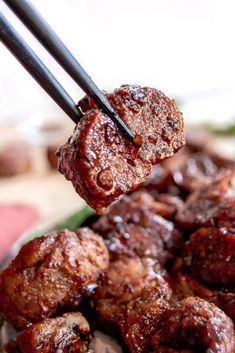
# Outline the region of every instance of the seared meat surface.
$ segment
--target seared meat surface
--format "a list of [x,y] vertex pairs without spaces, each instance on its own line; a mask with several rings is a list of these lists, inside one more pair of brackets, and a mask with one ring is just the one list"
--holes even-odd
[[174,252],[179,246],[181,241],[181,233],[175,227],[173,223],[165,219],[159,215],[159,209],[161,210],[163,206],[166,211],[172,207],[165,203],[161,208],[158,202],[155,202],[152,196],[140,191],[129,196],[125,196],[118,202],[113,204],[108,208],[106,213],[93,225],[93,229],[104,237],[107,246],[113,259],[121,253],[128,255],[148,256],[158,260],[160,263],[165,264],[167,260],[171,259]]
[[207,284],[195,278],[191,275],[186,273],[178,272],[174,279],[174,285],[172,285],[174,292],[175,300],[177,301],[181,299],[193,296],[197,296],[209,302],[209,303],[213,303],[225,312],[228,317],[235,321],[235,294],[234,287],[226,288],[219,286],[215,286]]
[[190,194],[186,200],[184,207],[178,214],[177,221],[180,225],[187,229],[192,229],[204,226],[233,227],[235,219],[235,191],[232,184],[234,174],[233,174],[232,170],[227,170],[218,174],[210,184]]
[[122,336],[125,343],[131,353],[148,353],[148,347],[151,337],[155,332],[157,328],[169,307],[169,300],[172,294],[168,286],[164,282],[160,283],[156,286],[145,286],[142,291],[141,295],[137,298],[129,302],[126,308],[126,315],[121,327]]
[[166,271],[162,268],[158,262],[150,258],[129,257],[124,256],[118,260],[111,262],[107,275],[106,281],[98,289],[96,296],[96,308],[100,320],[106,327],[111,325],[119,330],[126,316],[127,304],[131,301],[141,296],[144,289],[147,286],[155,287],[159,295],[168,299],[171,297],[172,292],[167,280],[167,276]]
[[213,138],[209,133],[194,131],[186,131],[186,145],[177,153],[172,158],[164,160],[161,164],[154,166],[153,171],[149,179],[145,182],[144,187],[155,196],[159,192],[166,192],[175,195],[179,195],[184,198],[194,191],[205,187],[211,184],[217,176],[220,173],[227,169],[233,169],[235,161],[218,154],[212,147],[213,145]]
[[78,312],[76,313],[67,313],[60,317],[50,319],[46,319],[36,324],[34,324],[22,331],[17,336],[17,342],[21,352],[25,353],[86,353],[89,349],[89,344],[91,340],[90,329],[89,325],[85,318]]
[[174,220],[174,216],[183,208],[183,202],[179,197],[171,195],[167,193],[159,193],[153,196],[147,192],[143,190],[133,192],[130,196],[133,201],[139,204],[139,206],[144,206],[151,210],[154,214],[162,216],[162,217],[167,219]]
[[82,298],[91,295],[108,266],[109,258],[107,250],[101,238],[88,228],[83,228],[74,233],[66,230],[50,233],[45,236],[35,239],[23,246],[16,258],[12,262],[0,275],[0,314],[17,329],[23,329],[27,324],[37,322],[45,318],[52,316],[59,309],[64,306],[75,307],[79,304]]
[[233,285],[235,284],[235,234],[230,232],[229,229],[223,228],[218,229],[214,228],[201,228],[191,235],[190,239],[186,243],[182,251],[185,267],[198,278],[208,283],[226,286]]
[[134,190],[150,176],[152,166],[171,156],[181,148],[184,144],[183,119],[174,102],[168,98],[161,92],[152,88],[128,85],[124,85],[112,93],[106,95],[123,120],[135,134],[142,136],[142,143],[141,147],[136,147],[123,136],[111,119],[95,106],[93,102],[86,98],[82,100],[79,104],[85,113],[68,142],[60,147],[58,151],[58,169],[66,178],[72,182],[76,190],[85,201],[99,213],[103,213],[104,209],[113,201],[129,191]]
[[234,327],[232,321],[218,308],[214,304],[210,304],[203,300],[197,297],[190,297],[178,303],[165,312],[165,316],[162,320],[151,340],[151,344],[153,352],[173,352],[184,352],[185,349],[190,352],[221,353],[234,353],[235,341]]
[[188,154],[185,162],[180,166],[175,165],[173,172],[173,178],[176,184],[181,188],[187,192],[192,192],[205,186],[210,184],[218,173],[219,169],[210,157],[205,153],[200,153]]

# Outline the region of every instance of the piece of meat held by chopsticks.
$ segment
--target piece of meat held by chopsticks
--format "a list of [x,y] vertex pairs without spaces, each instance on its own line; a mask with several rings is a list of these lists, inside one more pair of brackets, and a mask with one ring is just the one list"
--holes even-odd
[[171,156],[181,148],[185,143],[183,127],[183,119],[174,102],[156,89],[134,85],[123,85],[113,93],[105,94],[118,113],[134,134],[142,136],[142,145],[136,146],[124,137],[108,116],[98,109],[94,102],[86,97],[78,103],[85,113],[68,142],[60,147],[57,153],[59,170],[73,185],[82,198],[100,214],[110,203],[126,193],[135,189],[151,175],[152,166]]

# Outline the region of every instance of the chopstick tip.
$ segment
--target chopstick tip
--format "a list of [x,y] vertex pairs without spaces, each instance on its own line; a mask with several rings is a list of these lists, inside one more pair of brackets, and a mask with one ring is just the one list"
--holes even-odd
[[135,134],[133,138],[133,142],[136,146],[140,147],[142,144],[142,139],[141,135],[137,134]]

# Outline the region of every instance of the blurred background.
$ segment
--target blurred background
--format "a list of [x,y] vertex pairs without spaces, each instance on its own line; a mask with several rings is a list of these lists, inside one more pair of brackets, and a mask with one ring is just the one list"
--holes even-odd
[[[156,87],[171,97],[176,98],[184,115],[186,126],[204,124],[224,126],[229,123],[232,127],[235,112],[235,60],[234,39],[235,27],[234,16],[235,5],[234,0],[127,0],[33,0],[34,4],[78,59],[101,89],[110,90],[124,83],[140,84]],[[56,161],[53,154],[57,146],[66,140],[72,131],[73,125],[63,113],[41,89],[8,51],[0,43],[0,241],[0,258],[19,235],[27,229],[39,224],[48,226],[59,219],[82,207],[83,203],[71,186],[55,169]],[[76,101],[84,95],[0,0],[0,9],[15,26]]]

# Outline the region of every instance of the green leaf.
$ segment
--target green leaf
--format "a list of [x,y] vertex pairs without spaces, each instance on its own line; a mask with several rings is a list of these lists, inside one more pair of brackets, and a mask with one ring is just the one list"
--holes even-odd
[[60,222],[55,226],[55,230],[58,230],[66,228],[70,230],[70,231],[74,231],[81,226],[84,221],[89,217],[94,214],[95,214],[94,210],[88,206],[85,206],[83,209],[73,214],[69,217],[65,219]]
[[43,231],[36,231],[30,234],[27,238],[25,242],[27,242],[35,238],[43,235],[47,232],[49,231],[65,229],[65,228],[71,231],[75,231],[77,229],[91,216],[95,214],[94,210],[88,206],[85,206],[83,209],[76,212],[58,223],[51,229]]
[[215,134],[222,135],[235,135],[235,122],[232,122],[232,123],[226,126],[218,126],[211,124],[207,124],[203,126]]

